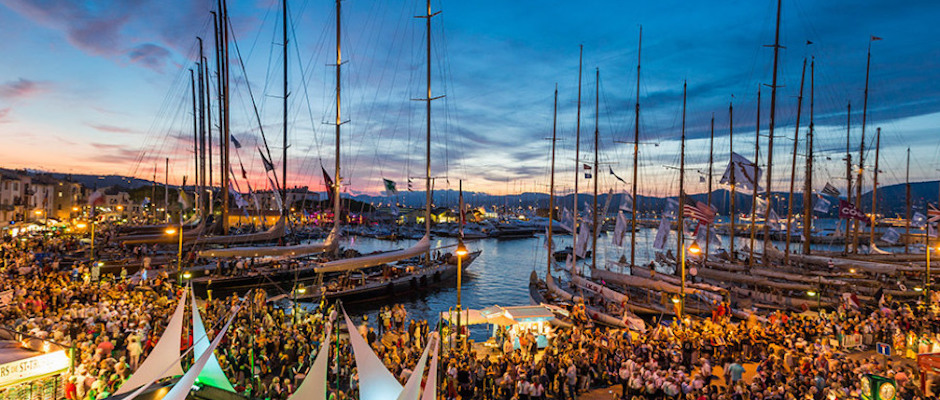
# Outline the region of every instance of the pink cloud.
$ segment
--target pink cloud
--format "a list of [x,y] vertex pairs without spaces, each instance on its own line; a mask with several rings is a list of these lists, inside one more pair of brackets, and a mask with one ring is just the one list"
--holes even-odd
[[33,81],[21,78],[15,81],[11,81],[0,85],[0,98],[14,99],[30,97],[40,94],[49,90],[50,84],[46,82]]
[[86,125],[97,130],[108,133],[139,133],[139,131],[133,129],[116,126],[111,125],[101,124],[86,123]]

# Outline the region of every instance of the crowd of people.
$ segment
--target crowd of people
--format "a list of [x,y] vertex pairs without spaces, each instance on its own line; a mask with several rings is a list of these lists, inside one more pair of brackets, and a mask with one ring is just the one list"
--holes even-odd
[[[658,325],[644,333],[600,328],[575,328],[556,331],[543,351],[537,353],[508,346],[495,353],[477,347],[459,346],[450,330],[428,321],[410,320],[404,308],[396,304],[362,316],[355,332],[363,336],[389,370],[403,383],[410,377],[432,330],[441,329],[445,342],[441,356],[440,399],[574,399],[593,388],[608,387],[619,399],[769,400],[857,398],[862,374],[872,373],[896,379],[902,400],[923,399],[918,373],[909,362],[859,356],[841,345],[839,338],[857,334],[863,337],[862,346],[880,342],[894,343],[913,334],[936,340],[940,327],[940,316],[895,303],[874,310],[842,309],[816,315],[774,313],[765,320],[732,321],[723,314],[678,325]],[[0,246],[4,267],[0,291],[12,291],[12,298],[0,310],[0,326],[74,348],[76,362],[65,378],[64,397],[71,400],[95,400],[110,397],[139,366],[160,338],[179,299],[188,293],[173,278],[157,268],[146,281],[118,275],[91,282],[89,264],[68,258],[80,245],[74,238],[40,237],[5,241]],[[242,298],[232,296],[210,299],[201,304],[209,335],[213,337],[236,303],[243,305],[217,351],[220,364],[236,390],[248,398],[287,399],[304,379],[328,331],[334,331],[328,382],[331,399],[358,398],[359,377],[347,333],[337,334],[343,313],[326,303],[292,316],[289,309],[268,302],[265,292],[257,290]],[[192,338],[183,336],[182,350],[192,344]],[[936,382],[928,382],[937,394]]]

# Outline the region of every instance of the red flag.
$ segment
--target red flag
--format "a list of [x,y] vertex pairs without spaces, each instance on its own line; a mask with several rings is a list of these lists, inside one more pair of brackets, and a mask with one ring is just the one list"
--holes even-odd
[[694,206],[690,204],[684,204],[684,213],[687,217],[696,219],[704,224],[711,224],[715,219],[717,212],[713,208],[702,202],[697,202]]
[[329,203],[331,204],[334,202],[335,190],[333,181],[330,177],[326,170],[321,165],[322,175],[323,173],[324,183],[328,196]]
[[935,222],[940,221],[940,209],[939,209],[932,205],[929,205],[928,210],[928,222]]
[[840,200],[839,207],[839,219],[854,219],[865,222],[869,222],[867,215],[852,204],[844,200]]
[[880,37],[876,36],[872,35],[871,37],[871,41],[875,41],[884,40]]

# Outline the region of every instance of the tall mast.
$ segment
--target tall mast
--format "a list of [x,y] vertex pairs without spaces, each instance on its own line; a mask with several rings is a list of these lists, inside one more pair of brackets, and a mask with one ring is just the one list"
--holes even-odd
[[169,162],[169,158],[165,158],[165,182],[164,186],[165,192],[165,205],[164,209],[165,211],[164,219],[167,223],[170,221],[169,212],[169,199],[168,188]]
[[[213,16],[213,22],[215,33],[214,37],[215,47],[216,75],[216,89],[219,124],[219,164],[220,168],[224,168],[224,145],[225,141],[224,114],[224,101],[222,84],[223,72],[223,67],[221,53],[221,39],[220,22],[221,16],[215,12],[210,12]],[[224,172],[220,170],[219,176],[220,178],[220,186],[225,193]],[[219,0],[219,8],[221,14],[221,0]],[[225,211],[223,206],[223,220]]]
[[[731,168],[730,171],[731,175],[730,184],[730,210],[729,214],[730,220],[730,234],[729,247],[731,251],[731,258],[736,261],[735,248],[734,242],[736,230],[735,220],[737,215],[736,210],[736,179],[735,172],[736,168]],[[729,143],[730,159],[734,160],[733,131],[733,102],[729,102]]]
[[[714,115],[713,113],[710,123],[710,135],[709,158],[709,162],[707,184],[707,199],[706,201],[709,207],[712,205],[712,191],[714,151]],[[709,255],[710,239],[710,235],[708,231],[711,228],[707,225],[705,226],[706,232],[706,240],[704,252],[705,254],[705,260],[707,260]]]
[[[432,195],[431,188],[431,102],[436,98],[432,97],[431,86],[431,18],[441,12],[431,13],[431,0],[427,0],[426,5],[426,15],[418,18],[426,18],[426,35],[427,39],[426,48],[426,58],[427,62],[426,69],[427,92],[426,103],[426,197],[425,220],[425,235],[430,238]],[[430,265],[430,249],[425,254],[425,261],[426,265]]]
[[812,204],[812,186],[814,147],[814,71],[815,60],[813,56],[810,69],[811,73],[810,100],[810,119],[806,142],[807,151],[806,160],[803,200],[804,217],[803,226],[803,240],[802,253],[807,255],[811,253],[811,238],[814,208]]
[[[846,177],[847,185],[846,194],[848,203],[852,203],[852,166],[851,145],[851,132],[850,128],[851,124],[851,103],[849,102],[847,106],[847,116],[846,157]],[[849,249],[850,236],[850,225],[854,223],[852,218],[846,219],[844,238],[844,253],[848,253]]]
[[223,113],[222,145],[223,161],[221,166],[223,183],[222,194],[222,211],[221,215],[222,221],[221,225],[223,234],[227,234],[229,226],[228,216],[229,212],[229,187],[230,183],[229,168],[230,144],[230,115],[229,111],[230,107],[229,85],[230,77],[228,65],[229,49],[229,37],[227,4],[227,0],[219,0],[221,12],[220,25],[221,25],[220,38],[222,42],[221,57],[223,64],[222,92],[223,104]]
[[[203,60],[205,81],[204,93],[206,100],[205,108],[206,112],[206,133],[205,137],[207,141],[206,150],[207,154],[206,158],[207,164],[206,170],[208,173],[208,178],[207,185],[210,191],[213,186],[212,155],[212,117],[210,72],[207,58],[203,56]],[[212,208],[212,204],[210,203],[209,207]]]
[[[752,196],[751,218],[750,227],[750,241],[748,262],[748,266],[751,267],[754,265],[754,250],[756,239],[756,213],[758,193],[758,185],[757,176],[755,175],[752,182],[753,189]],[[759,85],[757,96],[757,109],[756,114],[755,137],[754,167],[756,172],[759,166],[760,122],[761,94],[761,88]]]
[[798,106],[795,127],[795,131],[793,149],[791,164],[791,175],[789,192],[788,196],[787,217],[787,224],[785,246],[785,265],[790,265],[790,249],[792,230],[792,216],[793,198],[795,186],[796,164],[799,136],[800,120],[802,108],[803,90],[807,60],[804,58],[801,76],[801,80],[800,93],[798,99]]
[[[872,41],[870,37],[867,54],[866,65],[866,72],[863,103],[862,130],[862,139],[860,147],[860,153],[858,177],[856,188],[856,194],[855,205],[861,212],[860,205],[862,179],[864,164],[864,147],[867,119],[867,107],[869,86],[871,51],[871,45]],[[859,231],[860,223],[855,223],[855,233],[853,249],[853,253],[858,253]],[[874,231],[874,226],[872,226],[870,236]]]
[[[341,67],[342,63],[341,42],[341,0],[336,0],[336,94],[335,117],[335,155],[334,178],[334,187],[329,189],[334,192],[333,200],[334,199],[333,209],[334,219],[334,227],[338,227],[341,216],[340,187],[341,189],[340,160],[341,128],[342,123],[341,116]],[[427,107],[430,108],[430,100]],[[428,90],[430,93],[430,85]]]
[[549,210],[549,225],[547,233],[548,250],[547,253],[547,264],[546,281],[551,273],[551,269],[553,258],[553,224],[555,205],[554,205],[555,161],[556,139],[557,117],[557,108],[558,92],[556,83],[554,95],[553,116],[553,120],[551,154],[552,154],[551,163]]
[[638,200],[637,201],[638,159],[638,155],[640,115],[640,68],[642,44],[642,25],[640,27],[638,46],[637,79],[636,92],[635,119],[633,159],[632,197],[633,201],[631,208],[631,233],[630,256],[630,266],[635,265],[636,233]]
[[[199,121],[198,116],[197,88],[193,70],[191,67],[189,70],[191,77],[191,93],[192,101],[193,123],[193,138],[194,160],[194,181],[195,201],[194,208],[197,213],[200,209],[198,205],[199,193],[199,171],[200,167],[199,160],[199,132],[198,125]],[[198,63],[196,68],[200,68]],[[185,189],[181,187],[180,190]]]
[[909,253],[910,248],[908,240],[910,236],[911,216],[911,187],[909,178],[910,166],[910,147],[907,150],[907,162],[905,182],[906,196],[905,219],[905,254]]
[[287,173],[288,127],[288,33],[288,25],[287,0],[282,0],[282,37],[284,50],[283,59],[283,92],[282,104],[283,130],[282,171],[282,206],[281,215],[286,218],[288,215],[290,205],[287,193]]
[[198,151],[199,157],[199,165],[196,189],[197,193],[195,197],[197,201],[199,213],[204,216],[207,206],[205,193],[206,181],[206,116],[205,112],[206,108],[206,97],[204,88],[207,82],[207,77],[204,72],[205,59],[202,38],[197,37],[199,45],[199,62],[196,64],[199,69],[198,73],[199,109],[199,147]]
[[592,243],[592,269],[596,269],[597,252],[598,222],[598,211],[597,207],[598,193],[598,170],[599,164],[598,160],[599,154],[599,129],[598,125],[599,117],[599,69],[596,67],[595,86],[595,121],[594,144],[593,193],[593,200]]
[[[687,82],[684,81],[683,88],[683,100],[682,113],[681,136],[680,163],[679,195],[678,196],[677,245],[677,251],[676,256],[680,257],[684,247],[684,229],[683,225],[684,219],[684,176],[685,172],[684,168],[685,158],[685,147],[686,99]],[[684,278],[681,292],[684,296]],[[684,274],[683,270],[680,274]]]
[[878,176],[879,172],[880,146],[880,139],[881,129],[879,126],[876,130],[876,142],[875,163],[873,177],[872,204],[871,212],[870,229],[871,231],[869,244],[870,248],[875,246],[874,228],[876,223],[877,205]]
[[780,21],[782,0],[777,0],[776,27],[775,42],[772,46],[774,50],[773,72],[771,90],[771,96],[768,150],[766,173],[766,183],[767,207],[765,211],[764,232],[764,236],[763,265],[769,265],[770,259],[767,255],[767,251],[771,246],[771,239],[769,222],[773,204],[772,191],[772,166],[773,148],[775,128],[775,109],[778,74],[779,48],[781,48],[780,41]]
[[573,211],[574,219],[572,230],[573,237],[572,252],[572,272],[577,272],[577,257],[578,222],[579,218],[578,209],[579,183],[579,174],[581,173],[580,154],[580,125],[581,103],[582,72],[583,58],[583,45],[579,45],[578,91],[576,121],[576,154],[575,158],[576,164],[575,171]]

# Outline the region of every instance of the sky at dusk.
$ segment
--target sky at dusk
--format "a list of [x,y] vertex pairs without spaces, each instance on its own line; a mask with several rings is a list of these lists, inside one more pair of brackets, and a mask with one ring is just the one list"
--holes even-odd
[[[432,19],[432,90],[434,97],[432,116],[432,169],[436,189],[455,189],[462,178],[465,190],[494,193],[548,191],[553,92],[558,86],[557,192],[571,192],[576,171],[575,154],[579,45],[583,45],[581,161],[593,163],[596,108],[601,191],[626,189],[609,171],[631,182],[635,115],[638,36],[642,24],[642,47],[639,179],[640,192],[651,195],[674,195],[677,189],[682,108],[682,82],[688,82],[686,163],[688,192],[703,192],[708,168],[710,121],[715,118],[715,175],[720,175],[732,150],[753,160],[758,88],[762,89],[759,163],[766,164],[773,54],[775,0],[684,1],[432,1],[432,8],[443,12]],[[129,175],[162,181],[167,156],[171,183],[193,175],[193,122],[189,75],[197,54],[196,36],[203,37],[210,68],[214,73],[212,1],[116,0],[0,0],[0,138],[4,142],[0,166],[62,172]],[[865,143],[866,173],[874,171],[876,128],[881,127],[880,184],[904,182],[907,148],[911,149],[911,181],[937,180],[940,167],[940,30],[940,3],[933,1],[783,1],[774,155],[774,190],[788,190],[803,59],[815,60],[815,189],[829,182],[844,188],[847,104],[852,103],[850,148],[857,163],[861,134],[866,52],[871,42],[871,70]],[[425,96],[425,46],[424,1],[343,0],[342,4],[342,116],[341,175],[349,193],[379,193],[383,178],[395,181],[403,191],[410,176],[415,189],[424,189],[425,103],[411,100]],[[320,166],[333,171],[335,93],[335,1],[289,0],[288,86],[289,184],[323,190]],[[258,152],[262,129],[281,172],[283,53],[279,0],[232,1],[229,5],[233,41],[231,47],[231,132],[244,146],[231,154],[235,172],[241,160],[255,189],[268,186]],[[797,153],[797,179],[802,179],[810,109],[810,71],[807,67]],[[729,139],[729,104],[734,105],[733,140]],[[217,118],[214,74],[211,80],[213,118]],[[581,191],[591,190],[583,178]]]

